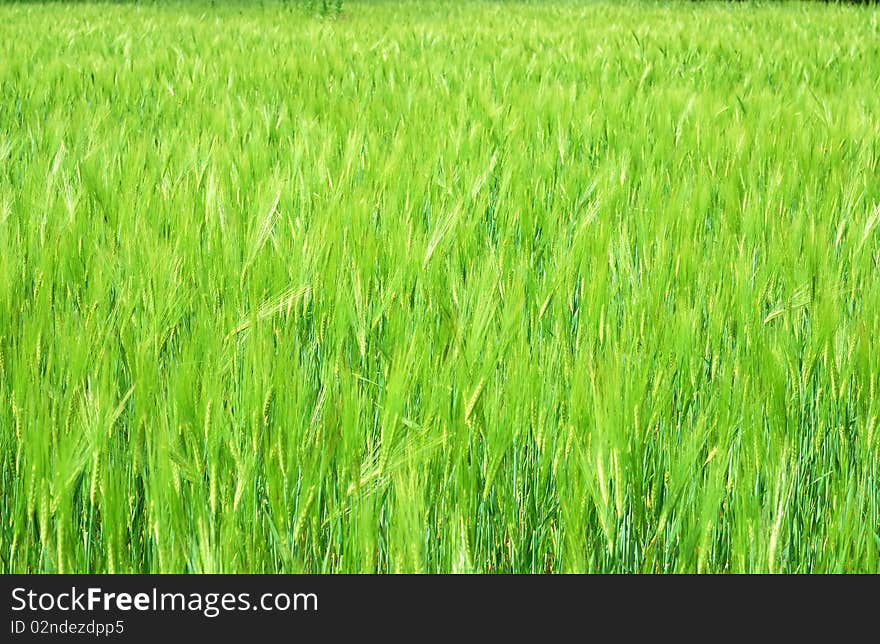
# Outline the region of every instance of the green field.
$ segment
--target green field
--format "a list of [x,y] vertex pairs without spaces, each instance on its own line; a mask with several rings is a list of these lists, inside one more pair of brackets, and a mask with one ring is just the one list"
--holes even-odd
[[295,3],[5,4],[0,14],[0,572],[880,572],[880,8],[823,3],[354,2],[328,16]]

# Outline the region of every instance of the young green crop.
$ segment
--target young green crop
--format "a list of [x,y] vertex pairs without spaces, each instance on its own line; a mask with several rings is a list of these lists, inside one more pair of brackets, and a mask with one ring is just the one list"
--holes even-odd
[[388,2],[350,2],[331,19],[289,4],[23,4],[0,9],[0,572],[477,572],[880,571],[880,10],[821,4]]

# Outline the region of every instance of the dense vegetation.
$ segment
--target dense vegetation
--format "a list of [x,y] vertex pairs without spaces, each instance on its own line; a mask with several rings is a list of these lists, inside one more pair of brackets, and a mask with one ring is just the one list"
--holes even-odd
[[437,2],[349,2],[330,20],[290,4],[7,5],[0,13],[0,570],[48,572],[209,571],[880,571],[880,10],[820,4]]

